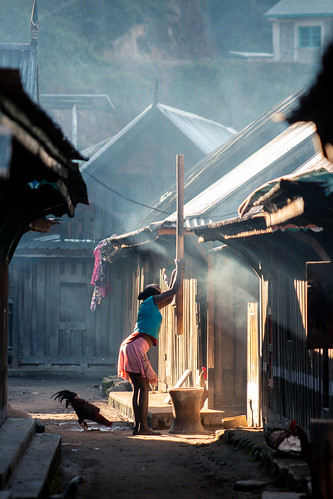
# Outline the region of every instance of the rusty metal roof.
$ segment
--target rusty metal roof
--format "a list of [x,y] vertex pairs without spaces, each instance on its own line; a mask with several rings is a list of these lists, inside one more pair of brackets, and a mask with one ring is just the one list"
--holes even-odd
[[276,193],[280,189],[282,182],[306,182],[322,178],[322,182],[328,182],[331,177],[329,174],[333,174],[333,164],[319,152],[318,152],[291,174],[278,178],[272,180],[262,185],[253,191],[241,204],[239,208],[239,214],[242,216],[256,206],[271,203]]
[[[321,153],[317,153],[292,174],[271,181],[256,189],[241,205],[239,210],[242,216],[227,220],[207,224],[193,229],[202,241],[213,240],[224,240],[248,237],[256,235],[270,234],[279,231],[288,231],[309,230],[315,232],[319,232],[323,230],[316,215],[321,212],[322,222],[326,221],[323,212],[327,203],[323,202],[333,193],[333,164],[323,157]],[[309,212],[315,213],[314,217],[308,216]]]
[[[295,127],[291,127],[277,138],[255,154],[248,158],[249,162],[244,162],[231,176],[227,175],[226,185],[223,186],[222,178],[220,184],[206,190],[198,198],[184,207],[185,220],[184,228],[195,233],[203,240],[224,240],[286,231],[305,230],[319,231],[323,229],[315,225],[307,223],[298,225],[276,223],[271,226],[267,226],[267,220],[261,206],[254,207],[252,202],[248,207],[248,213],[241,217],[237,213],[238,207],[243,198],[241,196],[243,182],[248,183],[248,177],[252,173],[249,166],[252,162],[259,172],[270,166],[285,155],[293,156],[293,149],[313,135],[314,131],[314,124],[299,124]],[[159,222],[152,223],[147,226],[125,234],[106,238],[107,244],[102,251],[106,259],[110,261],[118,251],[125,248],[138,247],[155,241],[164,233],[176,227],[176,214]],[[316,152],[313,156],[297,167],[293,173],[266,183],[261,188],[264,193],[283,179],[293,181],[301,178],[305,179],[304,175],[311,176],[325,171],[326,178],[332,179],[331,188],[333,192],[333,175],[328,172],[333,171],[333,165],[320,154]],[[229,192],[234,193],[230,186],[234,187],[235,207],[233,215],[226,219],[214,222],[205,213],[205,209],[216,205],[220,207],[219,202],[223,205],[225,194],[227,201]],[[259,187],[258,194],[252,199],[258,199],[261,193]],[[246,168],[247,178],[243,174],[243,168]],[[202,212],[198,211],[201,205]],[[255,177],[256,172],[252,171]],[[231,184],[228,183],[231,178]]]

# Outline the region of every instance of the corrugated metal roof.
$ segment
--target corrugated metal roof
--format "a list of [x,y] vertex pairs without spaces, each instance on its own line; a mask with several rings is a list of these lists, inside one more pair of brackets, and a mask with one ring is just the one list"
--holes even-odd
[[[256,234],[261,234],[272,233],[278,230],[282,232],[286,228],[281,225],[268,228],[266,223],[266,219],[261,207],[254,207],[252,202],[249,212],[242,217],[238,216],[236,209],[234,218],[214,222],[207,216],[203,213],[199,216],[186,218],[184,225],[185,229],[193,231],[205,239],[204,233],[209,234],[208,238],[214,239],[213,232],[218,231],[225,239],[237,237],[243,237]],[[107,245],[103,248],[103,252],[106,258],[111,261],[113,256],[121,249],[144,245],[150,243],[159,238],[162,230],[176,227],[176,221],[175,217],[170,217],[162,221],[153,223],[148,226],[129,233],[111,237],[106,239]],[[326,172],[333,171],[333,165],[322,157],[321,153],[317,153],[293,172],[293,174],[282,177],[285,179],[296,180],[300,178],[306,179],[304,175],[314,175],[314,171],[326,173],[320,179],[327,182],[327,193],[333,192],[333,175]],[[300,128],[309,132],[313,126],[309,124],[309,129],[302,124]],[[277,179],[264,185],[274,185],[282,179]],[[203,194],[209,198],[209,194],[205,191]],[[281,146],[286,146],[285,141]],[[313,177],[317,181],[319,177]],[[239,194],[235,199],[239,199]],[[289,226],[288,230],[292,230]]]
[[[226,220],[232,217],[238,218],[238,207],[247,195],[257,186],[267,182],[278,175],[288,174],[292,171],[304,171],[308,168],[314,167],[314,163],[319,161],[320,156],[316,155],[316,159],[312,158],[316,153],[312,139],[315,132],[315,126],[311,123],[298,123],[285,130],[254,153],[239,163],[236,167],[219,176],[220,178],[187,202],[184,207],[185,228],[192,229],[212,222],[213,217],[217,220]],[[148,224],[143,228],[121,236],[108,238],[108,244],[105,248],[105,254],[109,256],[121,248],[145,243],[158,237],[158,231],[165,228],[175,227],[176,221],[176,212],[163,220]],[[246,141],[241,141],[237,147],[243,146],[246,152]],[[228,147],[222,149],[228,154]],[[221,153],[219,161],[223,158]]]
[[232,128],[226,127],[216,122],[204,118],[195,114],[184,111],[162,104],[157,104],[157,108],[172,122],[191,140],[196,144],[198,148],[206,154],[210,153],[220,146],[237,132]]
[[[327,197],[333,192],[333,164],[323,157],[321,153],[317,153],[292,174],[271,181],[256,189],[241,205],[239,210],[242,215],[233,219],[210,223],[193,229],[196,234],[204,240],[214,240],[214,232],[224,239],[246,237],[255,235],[273,233],[277,231],[305,229],[317,232],[323,229],[315,225],[311,225],[308,220],[303,220],[303,216],[297,219],[294,210],[289,210],[289,215],[285,217],[281,215],[278,222],[273,223],[269,213],[278,212],[277,201],[280,207],[292,205],[291,198],[293,197],[297,200],[306,184],[319,186]],[[286,187],[287,183],[294,184],[293,195]],[[292,218],[299,221],[296,225],[285,224]],[[314,198],[318,192],[313,192]],[[300,213],[302,215],[305,203]],[[291,212],[295,215],[290,216]]]
[[133,133],[137,133],[138,128],[151,119],[153,113],[160,113],[177,128],[206,155],[214,150],[225,142],[236,133],[233,129],[224,126],[216,122],[206,119],[194,114],[183,111],[161,104],[151,104],[117,134],[113,137],[95,154],[90,159],[82,168],[82,172],[90,170],[94,167],[94,163],[109,150],[120,142],[124,138],[129,141],[128,136]]
[[[92,250],[96,245],[96,241],[91,240],[69,239],[64,239],[62,240],[58,234],[49,234],[41,236],[32,237],[30,232],[21,239],[19,244],[17,248],[19,250],[32,250],[36,249],[51,250]],[[20,252],[18,254],[20,257]]]
[[38,76],[37,63],[38,65],[37,49],[36,45],[26,44],[4,43],[0,43],[0,67],[5,68],[19,69],[22,82],[25,90],[34,101],[38,101]]
[[333,5],[332,0],[282,0],[275,5],[265,13],[265,16],[270,17],[287,17],[320,16],[333,16]]
[[[315,130],[314,124],[297,124],[290,127],[285,131],[222,177],[190,201],[184,205],[184,216],[186,219],[199,217],[206,220],[212,212],[218,208],[223,211],[221,204],[227,203],[226,209],[229,214],[228,218],[237,215],[238,207],[244,197],[244,190],[250,192],[254,183],[261,184],[264,176],[271,178],[272,174],[271,170],[273,165],[289,153],[296,147],[314,134]],[[175,221],[177,215],[175,211],[167,220],[171,221]]]
[[[288,127],[287,122],[274,120],[275,115],[287,115],[297,104],[302,92],[300,91],[285,99],[277,105],[272,108],[232,137],[224,144],[196,164],[185,177],[184,190],[184,203],[188,202],[208,187],[218,180],[226,173],[230,171],[255,152],[277,136]],[[155,210],[150,213],[141,220],[137,222],[137,226],[141,227],[146,226],[155,221],[161,219],[161,211],[167,213],[173,213],[176,208],[176,186],[172,185],[170,190],[162,196],[159,202],[155,206]]]

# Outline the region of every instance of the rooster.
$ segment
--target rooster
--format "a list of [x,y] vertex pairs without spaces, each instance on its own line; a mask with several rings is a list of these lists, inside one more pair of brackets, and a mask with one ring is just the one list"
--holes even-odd
[[301,456],[308,462],[310,462],[311,452],[311,445],[305,431],[293,420],[288,427],[285,423],[278,422],[274,424],[267,423],[264,427],[264,436],[267,444],[272,448],[281,452]]
[[275,422],[273,423],[266,423],[264,426],[264,437],[268,446],[275,450],[288,453],[299,455],[301,450],[300,447],[300,443],[298,438],[296,439],[291,433],[288,427],[285,423],[279,422]]
[[106,426],[111,427],[112,422],[108,420],[100,414],[100,409],[93,404],[79,397],[77,393],[67,390],[63,390],[58,392],[57,392],[51,396],[55,400],[59,399],[60,404],[63,400],[67,401],[65,402],[66,408],[71,405],[78,417],[78,421],[84,430],[88,430],[88,426],[85,420],[93,421]]
[[311,462],[311,458],[312,454],[311,449],[311,444],[306,433],[303,428],[299,426],[295,420],[290,422],[289,429],[290,433],[295,437],[298,437],[300,441],[301,449],[301,454],[304,459],[309,463]]
[[203,407],[205,402],[208,397],[208,391],[206,386],[207,374],[207,369],[204,367],[202,367],[199,377],[199,386],[203,388],[203,392],[202,394],[200,406],[200,411]]

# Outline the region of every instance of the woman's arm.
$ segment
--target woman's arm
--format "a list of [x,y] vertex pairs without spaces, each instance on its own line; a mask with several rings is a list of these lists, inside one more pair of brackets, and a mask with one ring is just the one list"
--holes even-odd
[[184,266],[184,259],[179,260],[175,260],[176,267],[172,273],[170,282],[169,289],[162,293],[153,297],[155,303],[158,307],[160,309],[171,303],[174,296],[176,294],[180,287],[182,270]]

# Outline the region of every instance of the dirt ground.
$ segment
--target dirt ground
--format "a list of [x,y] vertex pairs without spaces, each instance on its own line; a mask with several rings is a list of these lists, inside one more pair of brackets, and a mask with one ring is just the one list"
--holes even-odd
[[[22,417],[21,410],[45,425],[45,432],[62,434],[62,459],[60,473],[53,493],[61,493],[72,478],[79,475],[85,480],[79,487],[77,498],[102,499],[116,498],[125,499],[180,498],[184,499],[209,498],[260,498],[263,490],[274,490],[273,479],[267,475],[257,462],[240,450],[216,440],[215,431],[199,436],[170,435],[166,429],[161,436],[132,436],[133,423],[107,405],[107,400],[102,394],[100,387],[101,380],[23,377],[8,377],[8,403],[12,409],[8,415]],[[114,422],[111,428],[103,427],[89,422],[89,431],[84,431],[77,422],[76,415],[69,409],[50,398],[53,393],[65,388],[77,392],[82,397],[99,406],[103,415]],[[250,479],[266,481],[264,488],[248,491],[235,490],[236,481]]]

